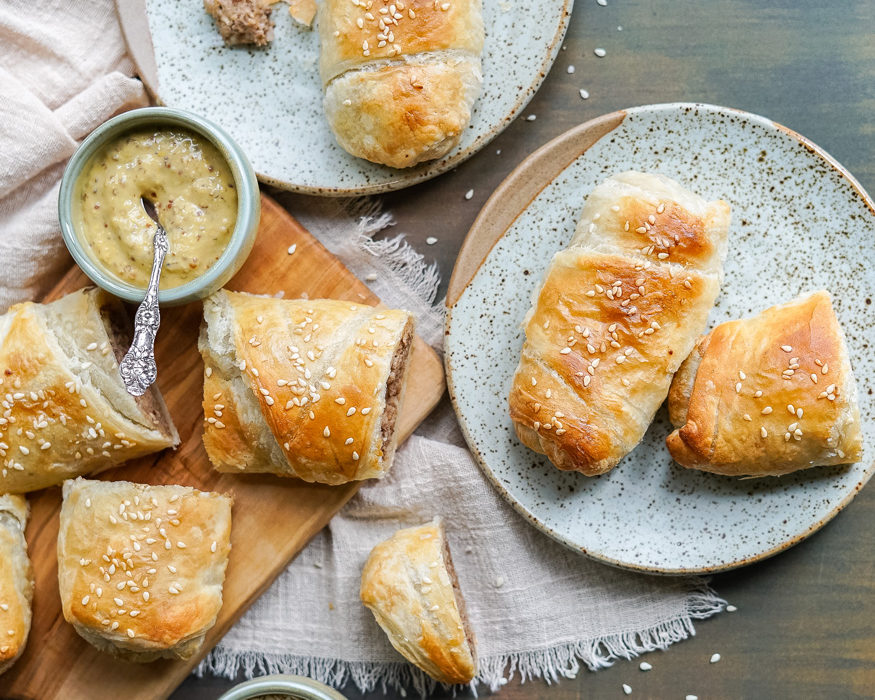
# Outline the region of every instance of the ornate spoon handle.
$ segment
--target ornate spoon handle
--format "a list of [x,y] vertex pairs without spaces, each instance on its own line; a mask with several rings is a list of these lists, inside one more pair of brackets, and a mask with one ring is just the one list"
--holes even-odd
[[146,294],[136,313],[134,335],[131,347],[120,364],[120,374],[127,390],[133,396],[142,396],[156,379],[157,369],[154,354],[154,344],[160,322],[160,313],[158,301],[158,287],[164,260],[169,248],[166,232],[156,220],[157,230],[153,240],[154,251],[153,264]]

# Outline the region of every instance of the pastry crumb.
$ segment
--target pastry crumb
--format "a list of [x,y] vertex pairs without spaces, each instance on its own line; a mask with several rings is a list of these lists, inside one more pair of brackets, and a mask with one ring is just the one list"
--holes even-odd
[[203,0],[204,8],[214,19],[217,27],[226,45],[230,46],[246,44],[253,44],[259,46],[266,46],[273,38],[273,23],[270,19],[271,11],[271,3],[267,0]]
[[317,10],[315,0],[286,0],[289,5],[289,12],[291,17],[299,24],[308,28],[312,28],[313,21]]

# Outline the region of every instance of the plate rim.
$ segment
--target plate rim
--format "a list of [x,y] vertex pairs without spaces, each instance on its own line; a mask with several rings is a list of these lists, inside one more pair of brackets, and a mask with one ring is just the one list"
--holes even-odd
[[[449,340],[452,335],[453,312],[471,283],[497,244],[536,197],[587,150],[623,123],[628,115],[668,112],[682,113],[697,110],[741,117],[788,136],[795,140],[813,155],[821,159],[849,183],[864,205],[875,215],[875,202],[853,175],[824,149],[797,132],[768,118],[740,109],[699,102],[674,102],[641,105],[601,115],[575,126],[549,141],[524,158],[504,179],[486,201],[465,238],[454,266],[446,299],[445,337]],[[670,576],[710,574],[725,572],[771,558],[803,541],[822,528],[842,511],[863,488],[875,472],[875,460],[866,468],[857,482],[837,505],[803,531],[762,552],[715,565],[681,568],[651,566],[622,561],[579,545],[554,530],[513,496],[490,468],[469,432],[467,424],[457,402],[451,353],[444,351],[445,374],[449,397],[466,443],[480,469],[505,501],[537,529],[568,549],[616,568],[643,573]],[[458,291],[457,271],[478,242],[477,235],[508,190],[518,189],[532,165],[556,149],[613,121],[617,123],[562,166],[547,182],[543,183],[525,206],[514,214],[502,233],[492,241],[472,272]]]
[[[509,126],[524,110],[537,93],[553,67],[567,32],[575,0],[558,0],[562,3],[559,21],[554,34],[547,44],[543,59],[533,73],[531,84],[521,92],[511,109],[495,124],[464,149],[451,151],[453,156],[426,162],[434,165],[411,177],[405,177],[406,169],[389,169],[392,174],[386,182],[358,187],[327,187],[295,184],[256,170],[257,179],[268,186],[305,195],[336,197],[366,196],[402,190],[432,179],[457,167],[483,149]],[[128,55],[148,93],[157,104],[169,106],[160,95],[154,46],[148,22],[146,0],[115,0],[116,13],[120,23]]]

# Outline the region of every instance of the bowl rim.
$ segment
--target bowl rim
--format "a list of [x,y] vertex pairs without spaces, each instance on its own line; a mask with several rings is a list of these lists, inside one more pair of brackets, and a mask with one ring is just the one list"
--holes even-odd
[[145,297],[145,290],[120,280],[89,254],[74,224],[72,211],[73,199],[78,181],[84,169],[99,150],[119,135],[146,125],[183,127],[203,137],[216,147],[227,163],[234,178],[237,195],[237,218],[228,244],[217,261],[200,276],[182,285],[158,291],[159,303],[169,305],[185,303],[207,295],[227,282],[240,267],[252,248],[260,216],[260,192],[254,171],[244,152],[220,126],[201,116],[184,110],[166,107],[146,107],[127,111],[101,124],[85,138],[71,157],[63,173],[58,196],[58,215],[63,239],[67,248],[78,265],[93,282],[107,291],[129,302],[138,303]]
[[283,674],[277,674],[255,678],[236,685],[221,695],[217,700],[247,700],[271,693],[296,693],[290,696],[290,700],[348,700],[340,692],[312,679],[302,676]]

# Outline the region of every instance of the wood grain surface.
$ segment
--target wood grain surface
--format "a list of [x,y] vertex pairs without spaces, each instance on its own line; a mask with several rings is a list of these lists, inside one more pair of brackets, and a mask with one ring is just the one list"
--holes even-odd
[[[870,0],[769,0],[608,0],[605,8],[590,0],[576,0],[564,50],[524,115],[535,114],[536,120],[517,119],[491,145],[453,171],[430,182],[378,198],[397,221],[390,234],[404,232],[413,245],[441,267],[444,294],[463,238],[489,195],[525,157],[551,139],[582,122],[629,106],[672,101],[705,101],[762,114],[801,133],[834,155],[870,193],[875,194],[875,3]],[[593,673],[582,669],[578,676],[549,686],[537,679],[521,685],[517,675],[498,694],[508,700],[626,699],[621,684],[631,685],[631,698],[682,699],[691,693],[703,700],[746,698],[751,699],[826,700],[875,697],[875,490],[871,482],[839,516],[813,537],[771,560],[711,578],[711,586],[739,610],[696,623],[696,637],[644,657],[654,668],[645,674],[637,669],[641,659],[617,661],[613,667]],[[174,700],[213,700],[235,683],[227,679],[191,677],[174,696]],[[349,685],[342,690],[352,700],[402,697],[396,693],[361,694]],[[282,194],[279,201],[293,213],[301,198]],[[872,390],[872,378],[859,377],[862,390]],[[713,652],[723,655],[719,664],[708,663]],[[604,59],[593,55],[595,47],[607,50]],[[579,89],[589,90],[590,98],[582,101]],[[449,700],[451,693],[441,692],[432,697]],[[432,247],[425,243],[430,235],[439,239]]]
[[[62,618],[58,589],[56,549],[60,488],[47,489],[30,497],[31,517],[26,534],[36,577],[32,629],[24,656],[0,680],[0,696],[38,700],[103,699],[151,700],[168,696],[215,643],[269,585],[303,546],[358,489],[358,484],[334,487],[265,475],[242,476],[215,472],[210,465],[202,444],[202,406],[203,366],[196,344],[202,313],[201,303],[162,310],[162,323],[156,344],[159,377],[158,382],[180,434],[181,444],[178,450],[153,455],[106,472],[99,478],[157,484],[171,483],[233,494],[232,548],[223,592],[224,604],[198,656],[186,661],[163,660],[148,664],[125,663],[100,652],[80,638]],[[261,225],[256,243],[246,264],[228,285],[230,289],[269,294],[283,292],[285,298],[330,297],[377,305],[380,301],[296,221],[270,198],[263,196]],[[439,401],[444,389],[442,365],[434,352],[419,337],[414,344],[408,386],[398,423],[399,439],[405,439]],[[75,267],[48,296],[51,300],[86,285],[87,278]],[[293,256],[286,251],[292,243],[297,245]]]

